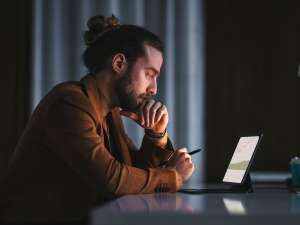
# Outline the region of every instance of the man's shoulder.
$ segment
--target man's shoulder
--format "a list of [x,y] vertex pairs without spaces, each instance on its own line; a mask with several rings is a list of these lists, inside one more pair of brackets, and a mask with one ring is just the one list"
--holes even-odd
[[84,89],[82,83],[78,81],[68,81],[55,85],[50,92],[51,94],[63,96],[64,94],[69,95],[69,94],[80,95],[86,95],[86,92],[85,94]]
[[51,99],[52,102],[65,101],[69,101],[74,103],[74,104],[78,103],[89,102],[88,96],[86,92],[85,91],[84,87],[81,82],[77,81],[68,81],[55,85],[45,97],[45,99]]
[[92,110],[92,109],[88,96],[85,92],[84,88],[81,82],[75,81],[69,81],[58,84],[51,89],[48,93],[41,101],[38,105],[37,108],[38,112],[41,109],[52,109],[58,107],[64,107],[64,105],[74,106],[77,108],[83,108],[87,110]]
[[104,106],[98,101],[95,102],[90,95],[89,91],[86,86],[82,81],[69,81],[58,84],[50,90],[50,91],[43,99],[39,104],[36,111],[44,111],[49,113],[57,114],[60,112],[63,114],[68,114],[77,113],[81,115],[90,115],[96,121],[100,120],[101,114],[98,113],[97,109],[102,111]]
[[84,106],[90,105],[90,101],[88,95],[85,90],[84,87],[81,82],[73,81],[67,81],[69,82],[64,82],[59,84],[52,88],[48,95],[53,101],[54,102],[59,103],[59,102],[63,103],[63,102],[72,104],[73,105],[86,105]]
[[89,114],[94,118],[97,118],[96,113],[92,104],[85,90],[84,86],[81,82],[75,81],[68,81],[59,84],[52,88],[51,90],[44,99],[46,104],[41,103],[41,107],[46,106],[49,112],[56,114],[62,113],[66,115],[71,114],[78,112],[85,112]]

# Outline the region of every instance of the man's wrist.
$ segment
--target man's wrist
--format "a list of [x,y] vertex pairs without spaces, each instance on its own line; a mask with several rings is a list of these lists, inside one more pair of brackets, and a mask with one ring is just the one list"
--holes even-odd
[[153,130],[149,129],[145,129],[145,133],[149,138],[154,139],[160,139],[164,137],[167,131],[167,129],[166,129],[162,132],[153,132]]
[[158,134],[156,133],[154,134],[150,132],[152,131],[146,131],[145,129],[145,137],[156,145],[160,147],[161,148],[165,148],[165,145],[166,147],[168,141],[168,137],[167,130],[166,130],[163,132]]

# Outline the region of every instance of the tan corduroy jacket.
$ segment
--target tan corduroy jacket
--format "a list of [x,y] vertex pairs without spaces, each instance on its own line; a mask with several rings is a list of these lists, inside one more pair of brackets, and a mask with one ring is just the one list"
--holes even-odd
[[167,137],[156,143],[145,136],[138,152],[125,133],[118,109],[112,110],[112,124],[115,143],[119,153],[120,159],[116,160],[112,155],[110,148],[105,115],[108,113],[108,106],[101,92],[97,90],[95,79],[92,75],[87,75],[79,82],[69,82],[58,85],[44,97],[34,112],[23,134],[18,143],[12,158],[8,175],[1,185],[1,204],[0,220],[11,221],[72,221],[85,217],[92,206],[111,198],[127,194],[148,193],[159,191],[175,192],[182,186],[182,179],[175,170],[159,168],[157,165],[169,156],[173,150],[170,142]]

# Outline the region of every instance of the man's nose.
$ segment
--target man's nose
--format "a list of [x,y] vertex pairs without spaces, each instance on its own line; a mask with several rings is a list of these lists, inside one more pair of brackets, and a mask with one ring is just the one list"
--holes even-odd
[[152,81],[148,87],[147,93],[148,93],[152,95],[156,95],[157,93],[157,83],[155,79],[153,82]]

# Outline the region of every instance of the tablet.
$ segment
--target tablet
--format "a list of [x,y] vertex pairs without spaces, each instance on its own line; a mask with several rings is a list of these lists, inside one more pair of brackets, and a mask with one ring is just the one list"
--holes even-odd
[[223,179],[223,183],[217,185],[212,185],[208,188],[184,188],[179,190],[179,192],[187,193],[191,194],[214,193],[239,193],[252,192],[251,180],[249,175],[249,171],[256,151],[261,141],[263,135],[243,136],[240,137],[226,171]]
[[234,153],[228,166],[225,174],[223,180],[223,182],[227,183],[242,184],[247,174],[251,161],[252,160],[259,141],[260,140],[260,136],[243,136],[245,137],[240,137],[240,138],[236,147]]

